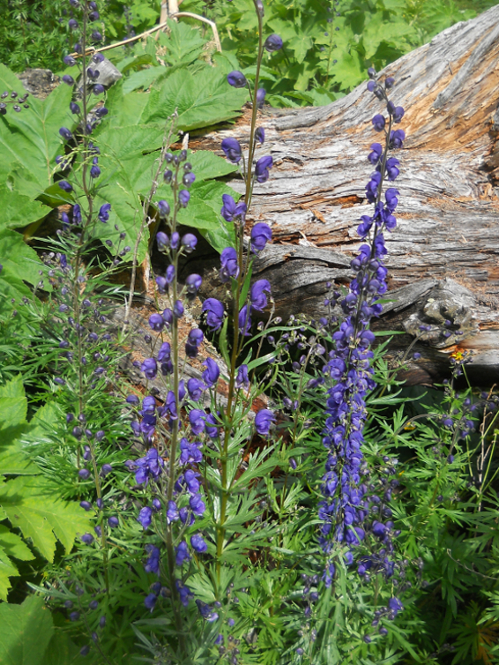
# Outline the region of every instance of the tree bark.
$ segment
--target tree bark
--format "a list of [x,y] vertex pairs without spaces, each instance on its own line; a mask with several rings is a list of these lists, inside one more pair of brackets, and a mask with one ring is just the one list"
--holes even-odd
[[[387,235],[390,303],[384,306],[384,312],[373,328],[405,331],[390,344],[391,354],[408,347],[422,324],[432,326],[413,347],[423,356],[402,375],[410,383],[433,384],[449,374],[449,356],[472,350],[475,358],[466,372],[474,384],[487,386],[499,381],[499,146],[499,112],[498,108],[499,68],[499,5],[471,21],[454,25],[427,44],[386,67],[380,76],[394,76],[396,83],[389,97],[407,111],[399,127],[407,133],[404,148],[395,154],[400,160],[400,174],[394,185],[400,191],[396,231]],[[384,111],[383,105],[362,84],[348,95],[326,107],[265,112],[258,124],[265,128],[266,142],[257,157],[270,153],[275,161],[269,181],[255,187],[248,225],[263,220],[272,227],[273,241],[257,260],[253,276],[270,280],[278,314],[284,317],[302,312],[315,319],[323,315],[327,281],[347,285],[352,275],[349,264],[360,244],[356,230],[361,214],[371,214],[364,188],[373,169],[366,158],[371,143],[380,140],[371,123],[372,116]],[[193,149],[218,149],[223,138],[230,135],[247,145],[250,115],[248,111],[233,129],[214,132],[190,143]],[[213,257],[196,258],[193,253],[185,272],[204,269],[207,293],[212,294],[215,285],[210,268],[216,263]],[[229,184],[242,193],[243,181],[235,180]]]

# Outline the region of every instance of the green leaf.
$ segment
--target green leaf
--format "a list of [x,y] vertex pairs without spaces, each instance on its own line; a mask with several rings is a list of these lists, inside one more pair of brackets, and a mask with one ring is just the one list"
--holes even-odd
[[123,93],[126,94],[140,88],[146,89],[162,75],[167,72],[167,68],[164,66],[159,66],[155,67],[151,67],[134,73],[123,82]]
[[228,85],[226,78],[216,69],[206,65],[202,74],[195,76],[190,72],[185,70],[175,72],[165,81],[161,87],[152,89],[148,103],[143,115],[143,120],[147,123],[164,121],[177,111],[178,115],[176,126],[178,130],[187,131],[208,126],[234,118],[240,114],[240,110],[248,97],[246,89],[236,89]]
[[197,60],[201,54],[206,42],[202,37],[198,28],[191,27],[184,23],[168,19],[168,26],[169,34],[161,33],[158,39],[160,46],[166,47],[167,52],[160,57],[172,66],[182,64],[189,64]]
[[0,210],[2,211],[1,226],[7,228],[17,228],[22,227],[39,220],[49,213],[50,209],[38,201],[34,201],[29,197],[19,193],[10,191],[7,187],[0,187]]
[[22,605],[17,605],[4,603],[0,604],[0,624],[2,628],[0,632],[0,665],[40,665],[47,647],[53,635],[53,625],[51,613],[44,605],[43,599],[33,596],[26,598]]
[[[17,173],[15,190],[34,198],[50,184],[52,171],[55,165],[55,158],[63,149],[59,130],[63,125],[71,129],[74,125],[74,120],[69,112],[72,90],[71,86],[59,85],[45,100],[29,97],[29,109],[25,109],[20,113],[10,113],[0,118],[0,148],[3,156],[0,162],[0,182],[6,182],[8,177],[12,172]],[[0,88],[19,91],[21,87],[20,81],[4,65],[0,63]],[[25,173],[29,173],[29,180],[24,178]]]
[[91,528],[91,522],[79,505],[75,502],[66,502],[58,498],[58,486],[40,476],[24,477],[20,476],[0,486],[0,505],[13,526],[19,528],[25,538],[30,538],[34,545],[47,560],[53,561],[56,539],[60,540],[67,553],[69,553],[78,534],[82,534]]
[[11,560],[12,557],[25,561],[34,559],[34,556],[18,535],[10,531],[6,526],[0,525],[0,600],[7,600],[7,596],[8,592],[11,587],[9,580],[10,577],[19,575],[17,569]]

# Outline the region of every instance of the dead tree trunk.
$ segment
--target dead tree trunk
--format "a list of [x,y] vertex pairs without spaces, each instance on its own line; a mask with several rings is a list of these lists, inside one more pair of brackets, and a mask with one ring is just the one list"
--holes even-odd
[[[499,381],[499,143],[495,143],[499,132],[499,5],[473,20],[456,25],[435,37],[431,42],[388,66],[381,74],[396,78],[391,98],[407,110],[401,125],[408,138],[398,155],[401,173],[395,184],[400,192],[396,230],[387,238],[390,298],[394,299],[374,327],[407,331],[394,339],[392,349],[408,347],[422,322],[433,327],[414,347],[423,357],[412,364],[405,376],[409,383],[431,383],[448,375],[449,355],[468,349],[476,353],[467,373],[475,384],[488,385]],[[271,110],[260,122],[267,132],[262,154],[272,154],[275,166],[268,182],[255,188],[249,223],[265,220],[273,229],[273,243],[258,260],[255,275],[271,280],[279,315],[303,312],[315,318],[322,316],[327,281],[345,284],[351,279],[349,263],[360,243],[356,231],[360,216],[370,212],[364,189],[372,169],[366,158],[370,144],[380,138],[372,129],[371,118],[384,109],[363,83],[347,96],[325,107],[287,111]],[[233,129],[213,133],[191,143],[191,148],[219,149],[222,138],[233,135],[245,145],[249,135],[249,113]],[[208,268],[214,261],[206,256],[202,265],[194,253],[188,269]],[[445,319],[452,321],[450,338],[443,337]],[[216,283],[207,278],[206,287],[210,295]],[[241,180],[229,183],[242,193]]]

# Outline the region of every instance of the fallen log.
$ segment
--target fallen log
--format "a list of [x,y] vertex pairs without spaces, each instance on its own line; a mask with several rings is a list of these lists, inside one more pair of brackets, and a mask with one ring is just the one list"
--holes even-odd
[[[394,354],[413,340],[421,324],[431,327],[431,332],[421,336],[413,350],[422,354],[403,375],[407,382],[431,384],[449,375],[449,356],[472,350],[475,359],[466,372],[475,385],[490,385],[499,381],[499,116],[497,91],[499,80],[499,5],[472,20],[457,24],[435,37],[432,41],[386,67],[380,76],[393,76],[397,82],[390,97],[407,111],[400,126],[408,137],[397,157],[401,160],[400,175],[395,184],[400,192],[396,230],[387,237],[390,300],[373,328],[406,331],[393,339],[390,349]],[[384,108],[363,84],[342,99],[322,108],[267,111],[258,124],[265,128],[266,138],[261,154],[272,154],[275,163],[269,181],[256,187],[247,226],[261,220],[271,225],[274,241],[256,261],[254,276],[267,278],[272,283],[277,315],[284,317],[302,312],[315,319],[323,315],[327,281],[345,285],[351,280],[350,261],[360,244],[356,231],[360,216],[370,212],[364,189],[372,169],[366,158],[372,142],[379,140],[370,119]],[[249,111],[233,129],[214,132],[191,142],[192,149],[219,149],[222,138],[232,135],[245,145],[249,136]],[[193,254],[184,270],[205,273],[205,293],[212,295],[216,287],[212,269],[217,261],[209,252]],[[244,184],[236,179],[229,184],[242,193]],[[451,320],[450,329],[443,321]]]

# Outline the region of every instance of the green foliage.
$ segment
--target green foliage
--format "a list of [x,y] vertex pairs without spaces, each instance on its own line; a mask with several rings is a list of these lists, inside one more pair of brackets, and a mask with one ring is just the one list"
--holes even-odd
[[[40,422],[46,422],[48,412],[54,415],[49,406],[39,410],[31,422],[27,422],[27,401],[21,376],[0,387],[0,474],[0,520],[8,520],[14,529],[18,529],[24,538],[30,541],[45,559],[53,562],[57,539],[68,554],[71,550],[76,536],[88,530],[90,522],[76,503],[69,503],[60,499],[57,485],[45,478],[37,465],[31,462],[23,444],[23,439],[36,440],[40,433]],[[0,523],[0,599],[6,600],[10,576],[17,576],[18,572],[10,557],[24,561],[34,559],[33,555],[16,533]]]

